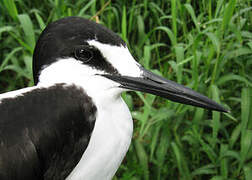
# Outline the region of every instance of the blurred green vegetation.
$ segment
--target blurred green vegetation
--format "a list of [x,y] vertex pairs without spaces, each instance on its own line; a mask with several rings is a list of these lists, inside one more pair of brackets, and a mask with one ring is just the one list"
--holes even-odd
[[127,43],[130,50],[136,59],[145,67],[167,78],[178,82],[206,95],[230,109],[231,113],[211,112],[203,109],[171,102],[152,95],[139,93],[122,94],[132,112],[134,120],[134,134],[131,146],[128,153],[114,179],[128,180],[149,179],[210,179],[214,180],[237,179],[252,180],[252,31],[252,8],[250,0],[204,0],[200,1],[182,0],[134,0],[130,1],[122,0],[115,1],[107,0],[31,0],[0,0],[0,91],[4,92],[33,85],[32,74],[32,54],[35,43],[38,36],[47,24],[62,17],[71,16],[80,16],[97,21],[120,35]]

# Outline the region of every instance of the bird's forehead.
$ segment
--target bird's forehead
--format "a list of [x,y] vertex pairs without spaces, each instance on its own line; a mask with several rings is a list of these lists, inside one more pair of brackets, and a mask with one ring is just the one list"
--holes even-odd
[[140,77],[142,73],[140,67],[139,69],[140,66],[135,60],[132,56],[127,47],[122,45],[121,46],[106,44],[100,42],[96,40],[88,40],[87,42],[88,44],[96,47],[101,53],[106,60],[107,61],[122,75],[136,77]]

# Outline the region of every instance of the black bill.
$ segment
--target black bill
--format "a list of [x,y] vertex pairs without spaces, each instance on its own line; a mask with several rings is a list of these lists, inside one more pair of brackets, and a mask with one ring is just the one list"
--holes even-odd
[[111,75],[107,74],[103,75],[105,77],[121,84],[120,87],[131,90],[134,90],[153,94],[162,97],[166,98],[173,101],[185,104],[187,104],[208,109],[223,112],[228,112],[224,107],[213,101],[207,97],[196,92],[189,88],[185,87],[170,80],[165,79],[147,70],[142,67],[140,67],[143,73],[142,77],[134,77],[115,75]]

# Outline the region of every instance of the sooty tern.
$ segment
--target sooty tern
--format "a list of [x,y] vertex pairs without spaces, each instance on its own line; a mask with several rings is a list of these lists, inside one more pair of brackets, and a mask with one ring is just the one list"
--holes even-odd
[[129,110],[120,95],[123,91],[134,90],[150,93],[169,99],[173,101],[218,111],[227,112],[222,106],[202,95],[190,89],[171,81],[158,76],[145,69],[134,60],[125,43],[118,35],[99,24],[79,17],[67,17],[49,24],[41,34],[36,45],[33,58],[33,73],[35,86],[5,93],[0,95],[0,179],[11,180],[43,179],[48,180],[56,179],[79,180],[106,180],[112,178],[122,161],[130,145],[133,129],[133,122]]

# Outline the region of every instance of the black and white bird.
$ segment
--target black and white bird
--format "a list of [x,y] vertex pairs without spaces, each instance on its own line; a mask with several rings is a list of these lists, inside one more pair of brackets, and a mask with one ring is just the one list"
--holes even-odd
[[36,86],[5,93],[0,95],[0,180],[54,180],[60,180],[64,179],[71,180],[105,180],[112,179],[123,159],[130,145],[133,129],[133,121],[129,110],[120,95],[124,91],[135,90],[154,94],[177,102],[219,111],[227,112],[222,106],[202,95],[190,89],[171,81],[158,76],[145,69],[134,60],[125,43],[118,35],[99,24],[79,17],[67,17],[49,24],[40,36],[35,48],[33,59],[33,75]]

